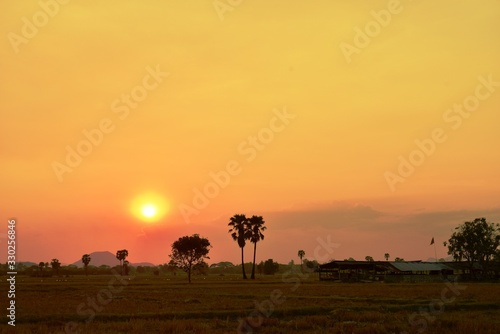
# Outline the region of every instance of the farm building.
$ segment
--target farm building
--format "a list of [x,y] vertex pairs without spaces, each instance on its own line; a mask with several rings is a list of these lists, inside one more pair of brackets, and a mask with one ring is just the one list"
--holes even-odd
[[469,275],[467,264],[463,262],[431,262],[413,261],[409,262],[403,261],[399,262],[381,261],[333,261],[319,266],[319,280],[350,281],[379,281],[394,282],[441,281],[444,279],[452,279],[456,276]]

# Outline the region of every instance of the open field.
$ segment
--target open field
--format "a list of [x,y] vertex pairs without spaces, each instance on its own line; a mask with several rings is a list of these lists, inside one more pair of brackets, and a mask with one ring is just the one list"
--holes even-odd
[[[2,333],[64,333],[64,327],[70,333],[238,333],[238,325],[242,333],[250,332],[252,325],[254,333],[400,333],[406,331],[410,333],[500,333],[500,284],[487,283],[431,284],[399,284],[367,283],[349,284],[318,281],[316,275],[292,274],[288,273],[274,276],[258,276],[255,281],[244,281],[238,276],[220,276],[196,277],[190,286],[182,277],[152,276],[141,276],[122,279],[114,276],[85,276],[40,278],[18,276],[16,288],[16,327],[7,326],[5,320],[0,328]],[[4,275],[1,285],[2,294],[8,291]],[[241,318],[249,319],[247,323],[239,322]]]

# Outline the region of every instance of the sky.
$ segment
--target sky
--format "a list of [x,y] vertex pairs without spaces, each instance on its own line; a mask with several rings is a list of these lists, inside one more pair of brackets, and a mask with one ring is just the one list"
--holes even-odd
[[[298,249],[320,262],[346,258],[383,260],[384,253],[409,260],[447,257],[443,244],[459,224],[480,217],[500,223],[500,135],[499,127],[500,91],[500,1],[429,1],[263,1],[94,1],[43,0],[37,1],[2,1],[0,7],[0,213],[2,220],[0,242],[5,245],[8,219],[16,219],[17,261],[49,261],[55,257],[65,264],[79,260],[84,253],[128,249],[130,262],[168,263],[172,242],[185,235],[200,234],[212,243],[209,263],[240,260],[240,250],[228,233],[227,223],[233,214],[262,215],[266,223],[265,239],[257,246],[257,262],[271,258],[281,263],[298,262]],[[252,259],[252,247],[245,247],[246,260]]]

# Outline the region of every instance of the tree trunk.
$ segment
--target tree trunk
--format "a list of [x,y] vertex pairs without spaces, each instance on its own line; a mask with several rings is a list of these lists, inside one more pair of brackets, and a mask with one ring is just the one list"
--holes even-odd
[[254,244],[254,249],[253,264],[252,268],[251,279],[255,279],[255,270],[256,254],[256,241]]
[[188,282],[190,285],[191,281],[191,264],[188,268]]
[[244,258],[243,247],[241,247],[241,251],[242,267],[243,279],[247,279],[247,277],[245,271],[244,262]]

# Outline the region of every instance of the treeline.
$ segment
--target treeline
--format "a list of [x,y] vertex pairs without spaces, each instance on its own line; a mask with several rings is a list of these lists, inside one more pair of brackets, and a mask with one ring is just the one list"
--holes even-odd
[[[56,268],[52,268],[49,263],[42,268],[38,265],[20,262],[16,266],[17,275],[24,275],[34,277],[61,277],[83,275],[116,275],[121,273],[123,265],[110,266],[106,265],[96,266],[88,265],[86,271],[84,267],[78,267],[74,265],[60,266]],[[128,265],[127,270],[127,275],[138,276],[169,276],[173,277],[180,276],[184,277],[185,271],[183,269],[171,264],[162,264],[157,266],[134,266]],[[217,275],[240,275],[242,270],[241,264],[235,264],[225,261],[209,265],[204,261],[192,267],[192,274],[196,276]],[[262,261],[256,265],[256,273],[259,275],[272,275],[286,272],[292,267],[300,270],[300,265],[292,262],[285,264],[280,264],[271,259]],[[304,259],[303,265],[314,270],[318,268],[319,264],[315,261],[311,261]],[[0,264],[0,275],[5,275],[9,270],[6,264]],[[249,262],[245,264],[245,269],[249,271],[251,270],[253,263]]]

